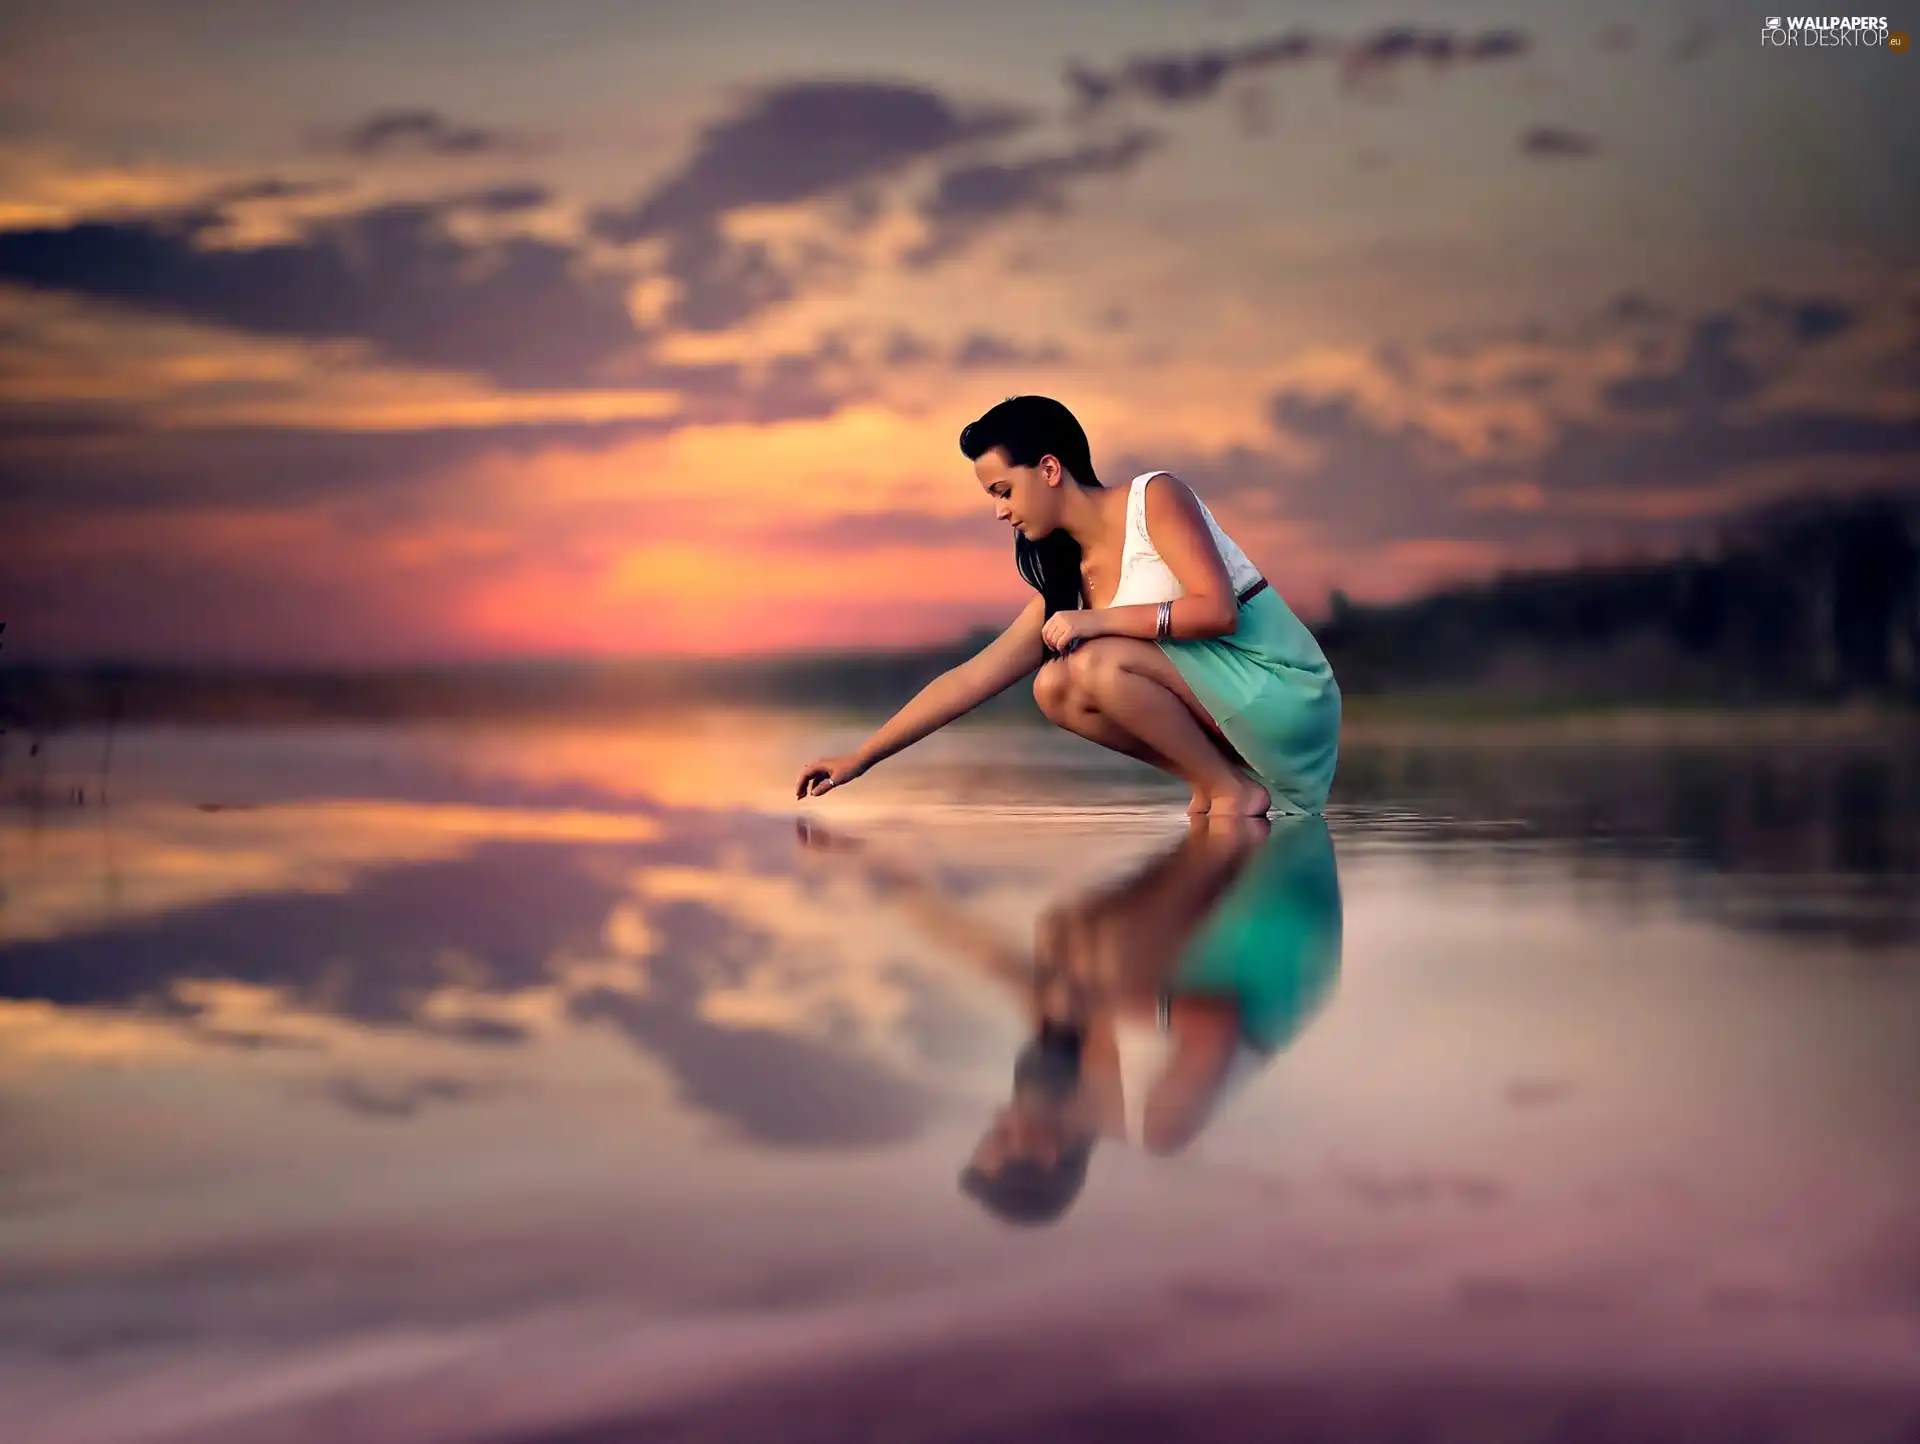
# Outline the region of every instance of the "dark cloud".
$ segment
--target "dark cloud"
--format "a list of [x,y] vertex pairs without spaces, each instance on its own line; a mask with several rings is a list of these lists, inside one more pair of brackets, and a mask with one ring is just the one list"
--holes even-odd
[[1761,387],[1761,379],[1755,368],[1738,354],[1735,346],[1741,332],[1740,321],[1729,315],[1711,315],[1696,321],[1683,358],[1673,370],[1645,371],[1614,380],[1602,391],[1607,405],[1622,411],[1667,410],[1708,410],[1752,397]]
[[736,1029],[705,1024],[690,1011],[614,993],[581,999],[575,1017],[612,1022],[673,1071],[686,1103],[724,1118],[755,1142],[784,1147],[863,1148],[905,1143],[919,1134],[937,1102],[925,1088],[864,1057],[796,1035],[761,1029]]
[[1603,28],[1596,37],[1598,45],[1603,49],[1616,53],[1625,53],[1633,48],[1635,41],[1635,31],[1631,25],[1623,23],[1612,23]]
[[1503,62],[1522,58],[1531,52],[1532,42],[1526,34],[1513,30],[1495,30],[1469,35],[1446,30],[1400,26],[1385,28],[1346,47],[1342,57],[1343,74],[1349,86],[1376,81],[1414,64],[1423,64],[1432,71],[1460,66]]
[[174,985],[183,980],[238,980],[277,991],[293,1006],[378,1026],[436,1027],[426,1000],[452,982],[504,996],[545,982],[555,957],[595,955],[604,918],[626,894],[619,878],[594,864],[611,853],[638,859],[637,849],[493,843],[456,860],[370,870],[338,894],[283,893],[220,901],[85,933],[0,946],[0,998],[45,1000],[58,1006],[125,1007],[178,1011],[191,1022],[196,1010],[177,1001]]
[[1716,37],[1716,32],[1713,26],[1704,22],[1699,22],[1692,25],[1675,40],[1670,51],[1670,59],[1677,64],[1689,63],[1700,59],[1710,52]]
[[915,162],[1020,129],[1030,122],[1024,114],[1007,108],[963,108],[931,89],[883,82],[815,81],[785,84],[755,94],[745,109],[707,128],[685,166],[628,209],[600,211],[590,223],[596,235],[621,244],[659,237],[668,241],[664,273],[676,284],[668,324],[705,333],[727,329],[794,298],[805,285],[849,265],[847,259],[819,242],[796,257],[778,257],[762,242],[730,238],[722,225],[727,214],[741,209],[819,200],[829,207],[828,218],[845,234],[869,228],[884,208],[874,184]]
[[876,82],[820,81],[786,84],[759,94],[745,110],[707,128],[685,167],[628,210],[602,212],[594,220],[595,232],[612,241],[629,242],[656,235],[707,234],[722,215],[747,207],[796,203],[836,192],[969,142],[1005,135],[1029,123],[1025,115],[1008,109],[963,109],[936,92],[916,86]]
[[552,193],[545,186],[529,183],[503,185],[472,193],[462,198],[465,204],[477,209],[496,214],[508,214],[542,207],[552,201]]
[[1551,390],[1557,378],[1555,372],[1551,368],[1543,366],[1524,366],[1504,374],[1493,385],[1500,394],[1520,396],[1537,396]]
[[446,1075],[429,1075],[391,1080],[373,1080],[344,1074],[327,1082],[321,1090],[322,1097],[359,1116],[380,1121],[400,1121],[412,1118],[429,1104],[476,1101],[500,1092],[498,1086]]
[[1075,62],[1064,76],[1079,111],[1085,113],[1132,98],[1158,105],[1188,105],[1209,99],[1235,78],[1321,61],[1338,61],[1349,84],[1380,77],[1408,64],[1422,62],[1433,68],[1504,61],[1526,55],[1532,46],[1528,37],[1519,31],[1499,30],[1467,35],[1447,30],[1391,27],[1348,42],[1297,30],[1242,45],[1133,56],[1114,70],[1100,70]]
[[865,1056],[810,1037],[759,1029],[715,1026],[701,1016],[706,992],[738,983],[780,949],[779,939],[719,914],[703,904],[685,900],[650,910],[647,925],[659,941],[649,959],[647,992],[641,997],[604,991],[575,998],[571,1009],[575,1019],[609,1021],[674,1071],[687,1102],[730,1120],[748,1136],[767,1144],[802,1147],[868,1147],[905,1142],[918,1134],[939,1101],[928,1090]]
[[1110,142],[1092,142],[1063,154],[1034,156],[1009,161],[966,164],[946,170],[922,210],[930,232],[926,242],[907,259],[921,266],[952,252],[988,224],[1025,213],[1062,214],[1068,209],[1068,188],[1073,181],[1090,176],[1113,175],[1128,172],[1163,141],[1156,133],[1136,129]]
[[1117,70],[1104,73],[1077,63],[1069,65],[1065,77],[1081,109],[1095,109],[1119,98],[1136,97],[1163,104],[1186,104],[1210,98],[1232,77],[1337,54],[1337,46],[1331,41],[1299,30],[1236,47],[1202,49],[1175,54],[1140,55],[1129,59]]
[[885,365],[896,367],[914,366],[929,361],[936,355],[935,349],[929,342],[907,330],[897,328],[889,335],[882,360]]
[[1793,298],[1780,296],[1771,292],[1759,292],[1751,298],[1755,307],[1762,315],[1784,323],[1794,342],[1804,346],[1814,346],[1849,331],[1857,323],[1858,315],[1854,308],[1836,298],[1818,297]]
[[1596,138],[1588,134],[1553,125],[1536,125],[1523,132],[1517,143],[1522,154],[1535,158],[1554,159],[1586,158],[1596,155],[1600,148]]
[[1617,430],[1589,423],[1566,426],[1549,452],[1532,465],[1546,482],[1568,490],[1590,488],[1628,491],[1723,481],[1742,470],[1759,465],[1794,466],[1809,482],[1817,482],[1822,464],[1868,459],[1920,458],[1920,418],[1890,419],[1870,414],[1801,407],[1734,424],[1711,414],[1704,418],[1681,417],[1654,430]]
[[258,180],[238,183],[215,190],[201,199],[195,208],[219,209],[234,204],[272,200],[299,199],[321,194],[337,193],[345,189],[344,183],[334,181],[291,181],[280,178],[266,178]]
[[[557,959],[597,956],[604,919],[627,895],[625,878],[650,859],[695,866],[721,846],[750,864],[791,848],[790,828],[767,840],[722,831],[704,840],[676,832],[662,845],[484,844],[460,860],[374,869],[340,894],[285,893],[216,902],[81,935],[0,946],[0,997],[173,1016],[192,1031],[205,1020],[175,987],[187,979],[235,979],[272,989],[294,1009],[445,1036],[428,1000],[451,982],[482,996],[506,997],[552,982]],[[766,1143],[799,1147],[860,1147],[905,1141],[916,1134],[939,1101],[923,1087],[856,1052],[808,1037],[712,1025],[700,1012],[708,990],[736,985],[777,951],[780,942],[697,903],[679,901],[648,915],[660,945],[650,959],[645,997],[598,991],[573,999],[573,1018],[610,1022],[674,1073],[687,1101]],[[450,1074],[386,1080],[339,1075],[323,1084],[323,1096],[366,1117],[401,1120],[428,1103],[470,1100],[494,1089]]]
[[1065,350],[1057,342],[1047,342],[1027,348],[1005,337],[982,331],[975,331],[967,336],[954,352],[953,365],[962,369],[1014,366],[1045,366],[1059,364],[1068,359]]
[[454,122],[436,110],[422,108],[397,108],[376,112],[327,141],[327,146],[365,160],[397,154],[411,154],[464,159],[523,147],[524,142],[499,131]]
[[1663,321],[1673,316],[1671,310],[1641,292],[1627,291],[1619,294],[1610,302],[1605,313],[1606,319],[1617,322],[1632,324]]
[[220,507],[256,514],[356,506],[369,526],[413,519],[425,525],[448,500],[449,479],[478,460],[555,451],[599,452],[691,425],[724,422],[764,423],[825,417],[864,393],[841,375],[842,349],[828,342],[815,352],[782,355],[750,368],[733,363],[640,367],[623,381],[679,390],[681,409],[669,415],[595,421],[555,420],[382,432],[288,427],[183,428],[151,425],[137,410],[91,407],[60,415],[44,408],[0,409],[0,540],[20,547],[36,525],[64,517]]
[[[482,243],[460,239],[448,227],[450,217],[473,202],[459,199],[394,203],[321,220],[295,239],[244,249],[210,246],[224,217],[204,210],[0,232],[0,282],[75,294],[128,307],[280,338],[362,340],[397,361],[488,376],[506,386],[582,383],[641,340],[625,306],[628,278],[594,273],[566,246],[526,236]],[[537,199],[531,187],[484,193],[493,207],[512,209]]]
[[[1598,417],[1557,417],[1544,401],[1555,371],[1544,363],[1520,367],[1492,384],[1495,392],[1539,396],[1548,440],[1523,452],[1463,453],[1452,440],[1413,422],[1379,422],[1354,394],[1284,390],[1270,399],[1269,414],[1276,429],[1315,448],[1317,456],[1303,468],[1259,452],[1195,459],[1191,472],[1210,492],[1229,497],[1244,514],[1270,512],[1315,524],[1330,541],[1359,547],[1412,538],[1456,537],[1502,544],[1566,540],[1567,506],[1598,495],[1617,497],[1698,491],[1714,515],[1730,509],[1745,474],[1765,467],[1768,488],[1838,487],[1862,461],[1896,465],[1920,460],[1920,418],[1799,405],[1768,405],[1770,391],[1795,365],[1802,348],[1818,345],[1853,309],[1835,298],[1766,296],[1736,310],[1697,316],[1685,326],[1679,361],[1622,376],[1602,390],[1609,409]],[[1624,514],[1607,526],[1650,542],[1670,540],[1693,523]],[[1623,312],[1638,326],[1664,325],[1665,310],[1629,292],[1601,315],[1607,325]],[[1795,345],[1743,351],[1742,341],[1768,321]],[[1486,499],[1537,487],[1539,509],[1510,508]]]
[[797,278],[778,264],[764,243],[728,241],[715,227],[703,226],[677,232],[671,243],[664,268],[678,288],[668,319],[684,329],[705,332],[721,331],[792,298],[797,291]]

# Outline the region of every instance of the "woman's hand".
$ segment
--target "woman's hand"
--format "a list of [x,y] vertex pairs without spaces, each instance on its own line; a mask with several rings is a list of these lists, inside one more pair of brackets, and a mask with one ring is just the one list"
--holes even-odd
[[1042,641],[1050,651],[1063,656],[1080,643],[1105,634],[1102,612],[1095,608],[1057,612],[1046,621],[1042,629]]
[[797,785],[796,799],[821,795],[833,788],[859,778],[868,767],[852,753],[816,760],[802,769]]

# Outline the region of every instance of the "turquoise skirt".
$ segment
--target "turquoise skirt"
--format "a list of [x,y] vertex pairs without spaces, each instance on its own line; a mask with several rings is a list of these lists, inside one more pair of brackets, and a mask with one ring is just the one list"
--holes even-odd
[[1342,695],[1318,642],[1271,586],[1240,604],[1237,630],[1231,635],[1199,640],[1173,640],[1159,643],[1220,729],[1270,793],[1276,813],[1318,814],[1324,806],[1337,767]]

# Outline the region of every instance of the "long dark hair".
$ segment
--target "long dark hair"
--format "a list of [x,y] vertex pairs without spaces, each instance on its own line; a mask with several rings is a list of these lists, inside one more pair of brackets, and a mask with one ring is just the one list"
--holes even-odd
[[[959,441],[961,452],[972,461],[998,446],[1005,451],[1010,466],[1036,466],[1044,455],[1053,455],[1078,483],[1092,487],[1102,486],[1093,469],[1086,433],[1068,408],[1055,399],[1035,395],[1019,395],[1000,402],[962,430]],[[1080,608],[1082,551],[1078,542],[1061,528],[1038,540],[1017,535],[1015,547],[1016,564],[1023,579],[1044,597],[1046,615]]]

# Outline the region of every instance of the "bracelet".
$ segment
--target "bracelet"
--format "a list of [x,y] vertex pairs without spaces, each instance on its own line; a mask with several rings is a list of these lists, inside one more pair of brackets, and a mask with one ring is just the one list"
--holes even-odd
[[1156,640],[1165,641],[1170,637],[1172,601],[1163,601],[1158,608],[1156,631]]

